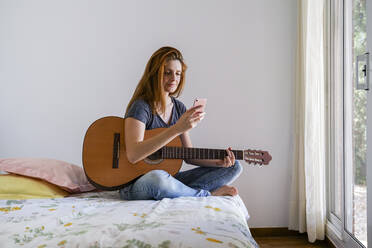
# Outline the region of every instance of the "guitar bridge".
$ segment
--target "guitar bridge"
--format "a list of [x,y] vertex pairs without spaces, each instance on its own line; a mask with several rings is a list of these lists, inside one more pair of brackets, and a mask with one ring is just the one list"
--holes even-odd
[[120,146],[120,133],[114,133],[114,137],[113,150],[113,161],[112,168],[117,170],[119,162]]

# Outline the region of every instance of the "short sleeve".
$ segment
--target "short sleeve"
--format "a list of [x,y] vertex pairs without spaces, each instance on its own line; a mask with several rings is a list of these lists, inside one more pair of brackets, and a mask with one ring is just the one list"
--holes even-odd
[[150,107],[145,101],[141,100],[137,100],[133,102],[124,118],[132,117],[142,122],[147,126],[148,123],[151,118],[151,111]]
[[181,115],[185,113],[187,110],[186,106],[181,102],[179,100],[180,105],[180,109]]
[[180,101],[174,98],[175,108],[176,110],[175,117],[172,123],[173,124],[187,111],[186,106]]

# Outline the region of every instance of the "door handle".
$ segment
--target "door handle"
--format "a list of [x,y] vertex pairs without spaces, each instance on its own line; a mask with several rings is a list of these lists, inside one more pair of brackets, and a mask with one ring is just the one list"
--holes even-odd
[[[362,55],[358,55],[356,61],[356,74],[355,72],[356,80],[356,88],[360,90],[369,90],[369,77],[370,73],[369,66],[369,54],[368,52]],[[359,65],[362,61],[364,63],[363,68],[361,71],[363,72],[362,77],[364,80],[363,79],[361,83],[360,77],[359,70],[360,69]]]

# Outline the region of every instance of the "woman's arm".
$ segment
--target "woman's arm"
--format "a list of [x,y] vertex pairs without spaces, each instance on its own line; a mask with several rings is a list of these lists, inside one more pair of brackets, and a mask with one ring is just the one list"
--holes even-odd
[[[231,150],[231,148],[230,148],[226,150],[228,155],[222,160],[216,160],[196,159],[189,159],[185,160],[186,163],[195,165],[199,166],[210,167],[229,167],[235,164],[235,156]],[[191,139],[188,132],[184,132],[180,137],[181,137],[181,141],[183,146],[186,147],[192,147],[192,144]]]
[[179,135],[196,126],[198,122],[202,119],[203,115],[196,111],[202,106],[198,106],[190,109],[183,114],[176,124],[166,129],[160,133],[148,139],[144,140],[145,127],[144,123],[140,121],[130,117],[125,119],[125,141],[127,157],[129,162],[134,164],[142,160],[155,152],[167,144],[172,140]]
[[162,132],[157,135],[145,140],[144,139],[145,128],[145,124],[137,119],[131,118],[125,118],[125,138],[127,157],[129,162],[134,164],[145,158],[158,150],[179,135],[179,132],[175,128],[171,127],[166,129]]

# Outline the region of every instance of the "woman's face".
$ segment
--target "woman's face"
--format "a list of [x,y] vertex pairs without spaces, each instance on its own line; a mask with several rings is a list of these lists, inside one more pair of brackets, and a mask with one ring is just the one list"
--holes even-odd
[[165,63],[164,72],[162,84],[164,91],[168,93],[172,93],[175,92],[181,79],[182,67],[181,62],[178,60],[171,60]]

